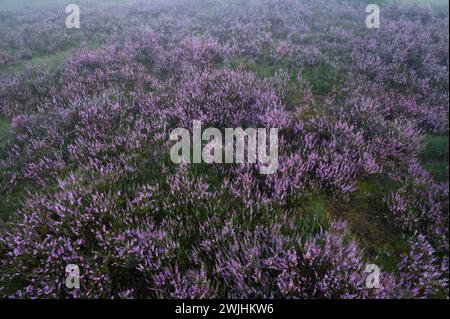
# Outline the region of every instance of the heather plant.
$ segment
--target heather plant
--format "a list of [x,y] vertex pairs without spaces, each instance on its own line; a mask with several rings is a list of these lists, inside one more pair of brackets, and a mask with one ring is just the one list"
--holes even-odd
[[439,293],[443,296],[448,293],[448,256],[441,259],[437,257],[434,249],[427,241],[424,236],[419,234],[411,243],[411,248],[408,254],[404,256],[399,266],[400,274],[400,285],[404,286],[406,297],[420,298],[439,297]]

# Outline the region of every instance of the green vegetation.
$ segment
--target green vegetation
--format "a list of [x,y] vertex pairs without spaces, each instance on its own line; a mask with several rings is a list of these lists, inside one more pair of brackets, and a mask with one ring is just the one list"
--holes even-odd
[[428,5],[444,6],[448,6],[449,4],[449,0],[401,0],[400,3],[403,4],[410,4],[414,3]]
[[[360,244],[367,252],[370,257],[377,259],[384,255],[390,256],[389,261],[383,260],[394,265],[398,262],[395,258],[404,250],[402,238],[399,233],[387,222],[385,218],[388,208],[384,202],[383,198],[389,189],[389,185],[386,180],[371,178],[372,179],[363,180],[358,183],[355,191],[348,202],[344,202],[335,200],[330,203],[330,212],[337,218],[343,218],[347,221],[352,232],[358,240]],[[381,260],[379,264],[383,267],[388,265],[381,264]]]
[[423,164],[423,167],[430,172],[436,180],[440,182],[444,182],[448,180],[448,172],[447,167],[448,169],[448,160],[447,162],[443,161],[432,161]]
[[304,68],[302,72],[302,76],[304,80],[308,81],[311,85],[313,93],[319,95],[324,95],[331,92],[334,87],[339,83],[339,79],[338,75],[332,67],[328,65],[317,65]]
[[[10,124],[6,119],[0,118],[0,160],[3,159],[6,153],[4,148],[5,142],[8,138],[10,134]],[[8,206],[8,202],[7,204],[3,199],[0,202],[0,220],[4,220],[9,215],[10,211],[6,206]],[[0,182],[1,180],[3,171],[0,171]]]
[[423,152],[421,156],[423,167],[432,173],[436,180],[442,182],[448,180],[448,169],[447,171],[449,156],[449,135],[439,136],[427,135],[424,139],[425,146]]
[[424,140],[425,145],[424,154],[424,158],[429,159],[448,159],[449,153],[449,135],[439,136],[427,135]]
[[268,61],[267,59],[263,58],[249,59],[237,56],[230,59],[229,64],[230,68],[237,68],[241,67],[248,71],[254,72],[261,78],[266,78],[275,75],[277,71],[284,70],[290,72],[291,79],[295,79],[297,73],[293,71],[291,67],[291,62],[287,59],[280,59],[275,62]]
[[55,52],[57,53],[50,55],[42,55],[34,57],[26,64],[33,65],[44,65],[46,66],[48,70],[53,71],[57,69],[75,50],[74,49],[70,49],[70,50]]
[[10,132],[10,125],[8,121],[4,119],[0,118],[0,143],[1,143],[6,139]]

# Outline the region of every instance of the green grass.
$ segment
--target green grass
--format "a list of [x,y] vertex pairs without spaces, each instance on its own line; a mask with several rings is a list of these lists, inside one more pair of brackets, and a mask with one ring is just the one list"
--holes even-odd
[[423,163],[423,167],[427,170],[432,174],[436,181],[440,182],[444,182],[448,180],[449,176],[448,175],[447,166],[448,168],[448,162],[444,161],[431,161],[429,162]]
[[8,121],[4,119],[0,118],[0,143],[2,142],[9,136],[10,132],[10,125]]
[[317,65],[315,66],[305,67],[302,72],[302,78],[310,83],[313,93],[317,95],[325,95],[331,92],[334,87],[339,83],[339,77],[333,69],[328,65]]
[[382,251],[389,255],[397,256],[402,249],[399,245],[401,241],[400,234],[386,219],[388,209],[383,200],[384,196],[389,190],[389,186],[386,180],[379,178],[372,178],[359,181],[355,191],[348,202],[337,199],[333,200],[329,209],[330,213],[337,218],[344,218],[347,222],[352,232],[358,240],[361,246],[371,258],[378,258],[380,247],[384,247]]
[[298,214],[298,218],[296,220],[298,233],[299,233],[304,241],[310,239],[311,235],[320,233],[323,230],[328,230],[330,227],[332,219],[328,211],[328,206],[326,198],[323,198],[319,196],[311,196],[311,197],[303,199],[301,203],[299,203],[299,209],[295,212]]
[[423,157],[429,159],[447,159],[449,155],[449,136],[447,135],[438,136],[434,135],[426,135],[424,141],[425,147],[423,153]]
[[[297,71],[292,67],[291,62],[287,59],[281,59],[273,63],[271,63],[262,58],[252,59],[248,59],[244,57],[233,57],[229,62],[229,66],[232,68],[237,68],[241,67],[248,71],[254,72],[261,78],[267,78],[275,75],[277,71],[282,70],[288,72],[291,81],[295,83],[297,76]],[[302,78],[308,82],[311,86],[313,93],[320,96],[326,95],[332,91],[332,89],[339,85],[340,81],[342,80],[332,67],[328,65],[320,64],[322,65],[317,65],[305,67],[302,71]]]
[[[3,143],[7,140],[10,135],[11,130],[9,121],[0,117],[0,161],[6,156],[6,152],[4,146],[6,145]],[[9,206],[7,202],[3,197],[5,195],[3,195],[0,190],[0,221],[2,220],[6,220],[6,219],[9,214]],[[2,177],[2,172],[3,171],[0,171],[0,181]]]
[[58,67],[62,65],[64,61],[68,58],[75,52],[77,48],[74,48],[66,50],[57,52],[53,54],[48,55],[42,54],[35,54],[30,60],[26,60],[14,65],[8,66],[0,70],[0,75],[14,73],[19,72],[23,70],[28,66],[40,66],[46,69],[51,72],[57,70]]
[[25,63],[25,65],[31,65],[35,66],[38,65],[44,65],[46,66],[48,70],[53,71],[57,69],[75,50],[76,49],[68,49],[70,50],[56,52],[55,54],[49,55],[42,55],[33,57],[33,58]]
[[[72,47],[66,50],[59,51],[53,54],[49,54],[35,53],[31,59],[23,61],[17,64],[1,69],[0,70],[0,75],[5,74],[19,72],[28,66],[40,66],[51,72],[55,71],[72,55],[80,48],[75,43]],[[101,47],[92,43],[88,43],[84,48],[89,49],[96,49]]]
[[375,263],[381,267],[383,271],[394,272],[394,273],[398,271],[397,266],[400,260],[400,256],[406,252],[407,252],[409,248],[408,244],[410,239],[408,236],[404,235],[405,236],[399,236],[398,240],[394,245],[391,243],[384,244],[376,248],[375,259]]
[[389,271],[396,272],[396,267],[401,257],[408,249],[408,244],[409,236],[403,235],[394,228],[385,218],[387,208],[382,200],[389,189],[386,180],[375,178],[359,181],[356,190],[352,195],[349,201],[327,196],[318,196],[309,198],[304,200],[301,205],[299,227],[303,234],[313,234],[318,232],[322,229],[328,229],[332,220],[337,220],[341,219],[345,220],[348,224],[350,231],[345,238],[348,240],[356,240],[359,246],[365,251],[369,261],[373,262],[379,265],[383,271]]

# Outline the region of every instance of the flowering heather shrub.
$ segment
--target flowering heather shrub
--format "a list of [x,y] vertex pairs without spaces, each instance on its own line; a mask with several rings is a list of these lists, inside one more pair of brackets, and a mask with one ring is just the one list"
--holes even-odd
[[270,231],[257,228],[252,232],[241,234],[232,233],[232,237],[222,242],[227,243],[226,247],[220,247],[217,252],[213,250],[212,256],[216,258],[216,269],[217,273],[229,288],[225,295],[230,298],[350,298],[363,297],[365,292],[361,287],[361,282],[364,278],[362,266],[361,253],[354,242],[344,243],[344,235],[345,225],[335,224],[329,232],[322,233],[304,243],[299,238],[283,235],[281,225],[272,225]]
[[271,89],[264,86],[252,74],[226,69],[218,71],[204,72],[197,74],[189,74],[189,78],[181,81],[181,87],[177,90],[175,95],[169,103],[173,105],[168,117],[175,120],[174,127],[192,127],[192,119],[199,119],[205,127],[227,128],[232,127],[266,127],[270,124],[276,127],[283,127],[287,120],[278,97]]
[[397,178],[404,178],[400,182],[401,187],[390,195],[388,199],[389,203],[389,208],[393,215],[392,217],[400,227],[411,232],[419,232],[426,235],[429,240],[435,244],[435,249],[444,252],[448,249],[449,227],[449,204],[448,183],[437,183],[432,180],[430,173],[422,169],[416,161],[411,161],[408,165],[408,175]]
[[399,266],[399,270],[401,274],[400,279],[400,285],[405,287],[406,297],[425,298],[444,293],[443,288],[447,290],[446,292],[448,296],[448,271],[449,273],[448,256],[441,261],[436,257],[436,253],[432,246],[427,241],[423,235],[418,235],[412,242],[410,251],[402,260]]
[[426,129],[437,132],[448,132],[448,119],[441,116],[448,111],[448,35],[446,31],[448,27],[448,21],[432,14],[429,10],[412,7],[410,11],[400,7],[388,11],[386,24],[377,33],[372,35],[366,34],[356,40],[352,49],[351,57],[354,62],[351,66],[357,74],[362,74],[364,78],[382,84],[382,90],[386,89],[394,95],[396,107],[401,108],[404,115],[417,120]]
[[[101,4],[84,9],[82,29],[69,31],[62,27],[65,13],[45,10],[0,13],[0,125],[8,121],[8,133],[0,137],[0,297],[19,298],[448,298],[448,181],[438,182],[419,159],[424,151],[424,134],[448,135],[448,14],[416,6],[384,6],[382,28],[376,31],[364,28],[365,6],[357,1],[227,1],[173,0],[121,6],[119,10],[105,10]],[[260,175],[258,164],[174,165],[170,160],[169,132],[176,127],[192,128],[192,120],[201,120],[203,128],[279,127],[279,168],[274,175]],[[380,289],[367,289],[365,267],[378,259],[358,236],[366,230],[353,231],[359,226],[345,212],[360,209],[361,220],[372,214],[384,218],[382,226],[397,233],[380,240],[379,248],[390,246],[392,259],[381,265]],[[81,290],[66,289],[66,265],[79,264]],[[35,61],[45,55],[51,58],[60,53],[68,54],[54,69]],[[361,184],[371,185],[371,201],[362,206],[354,199],[362,194]],[[29,38],[27,29],[41,26],[37,35]],[[409,244],[402,247],[400,236]]]

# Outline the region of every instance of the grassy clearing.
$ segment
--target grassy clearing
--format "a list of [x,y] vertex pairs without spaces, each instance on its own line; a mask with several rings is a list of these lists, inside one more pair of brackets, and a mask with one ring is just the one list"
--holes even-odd
[[[4,148],[4,143],[8,138],[10,134],[10,124],[6,119],[0,118],[0,160],[2,160],[6,154]],[[9,214],[10,211],[6,208],[7,205],[3,199],[3,195],[0,189],[0,221],[2,220],[6,220],[6,218]],[[0,171],[0,179],[2,178],[1,174],[4,172]]]
[[69,49],[69,50],[57,52],[55,54],[49,55],[42,55],[34,57],[29,61],[24,65],[29,65],[34,66],[41,65],[46,66],[47,70],[53,71],[57,69],[75,50],[76,49]]
[[287,59],[279,59],[276,63],[272,63],[263,58],[250,59],[243,57],[237,56],[230,59],[229,64],[230,68],[243,68],[248,71],[254,72],[256,74],[261,78],[265,78],[273,76],[280,70],[288,71],[292,80],[296,78],[296,73],[292,70],[291,66],[291,62]]
[[382,199],[386,191],[387,184],[386,181],[375,178],[359,181],[355,192],[351,195],[351,199],[347,201],[329,196],[314,196],[305,200],[301,205],[299,227],[306,234],[318,233],[322,229],[328,229],[331,221],[342,219],[346,221],[350,229],[349,238],[357,241],[359,246],[365,251],[369,261],[378,264],[383,271],[393,272],[397,271],[397,265],[400,260],[400,256],[408,250],[408,242],[410,237],[396,230],[385,218],[387,209]]
[[[232,68],[244,68],[245,70],[253,72],[261,78],[265,78],[273,76],[280,70],[288,72],[291,81],[295,83],[298,73],[292,65],[292,62],[287,59],[281,59],[275,63],[271,63],[262,58],[252,59],[248,59],[241,57],[233,57],[229,62],[229,66]],[[314,94],[319,95],[325,95],[331,92],[334,87],[339,83],[339,76],[330,65],[319,65],[309,66],[301,69],[301,75],[304,81],[305,80],[310,84]]]
[[367,256],[379,265],[386,271],[395,271],[395,266],[399,261],[399,257],[407,248],[406,242],[409,239],[401,234],[385,219],[387,208],[382,199],[385,195],[387,185],[386,181],[372,178],[367,180],[361,180],[357,185],[356,191],[352,195],[348,202],[337,200],[330,201],[328,210],[334,218],[343,218],[348,224],[352,232],[362,248],[367,252]]
[[430,159],[444,159],[448,158],[449,154],[449,135],[438,136],[428,135],[424,139],[425,147],[423,152],[425,158]]
[[53,54],[47,55],[41,54],[37,54],[29,60],[24,61],[18,64],[8,66],[0,70],[0,75],[5,75],[19,72],[23,70],[27,67],[34,67],[39,66],[50,71],[50,72],[55,71],[62,65],[64,61],[68,58],[75,52],[77,48],[74,48],[66,50],[57,52]]
[[101,46],[90,43],[81,47],[75,44],[70,47],[69,49],[56,52],[53,54],[49,54],[35,53],[31,59],[22,61],[20,63],[12,65],[2,69],[0,67],[0,75],[5,74],[17,73],[23,71],[27,67],[35,67],[39,66],[51,72],[55,71],[69,58],[78,50],[81,50],[82,48],[92,50],[100,48]]
[[312,90],[315,95],[325,95],[331,92],[339,82],[339,77],[337,73],[328,65],[318,65],[314,66],[303,68],[302,74],[302,78],[310,83]]
[[437,181],[443,182],[448,180],[448,169],[447,171],[449,156],[449,136],[447,135],[439,136],[427,135],[424,139],[425,146],[421,156],[422,163],[424,168],[431,172],[431,173]]
[[448,166],[448,160],[447,162],[443,161],[431,161],[429,162],[423,163],[423,167],[427,170],[432,174],[436,181],[440,182],[444,182],[448,180],[449,177],[447,168]]

